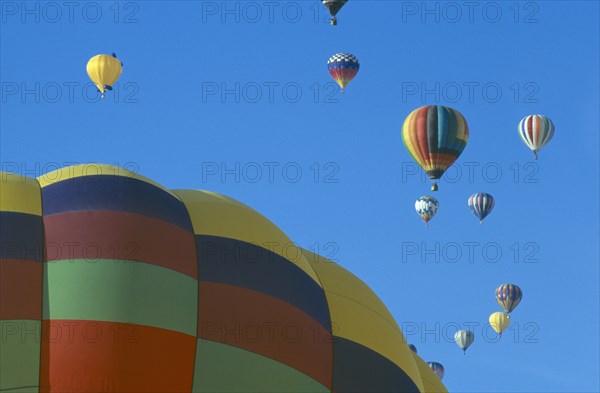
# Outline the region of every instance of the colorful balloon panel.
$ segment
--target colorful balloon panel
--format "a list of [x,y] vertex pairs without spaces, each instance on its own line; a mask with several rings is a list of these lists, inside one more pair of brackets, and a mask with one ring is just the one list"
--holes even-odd
[[341,88],[343,93],[348,83],[354,79],[358,72],[360,67],[359,61],[354,55],[347,53],[337,53],[330,58],[327,63],[329,73]]
[[27,177],[0,172],[0,253],[0,331],[2,338],[0,345],[0,391],[10,391],[25,386],[38,386],[40,377],[40,343],[42,311],[44,245],[40,187],[37,181]]
[[[423,375],[396,322],[380,299],[361,281],[335,263],[297,247],[283,232],[262,215],[237,201],[215,193],[186,190],[171,191],[135,173],[105,165],[91,164],[64,168],[35,179],[5,174],[1,201],[2,241],[0,316],[3,332],[9,339],[1,344],[1,389],[21,389],[45,392],[114,392],[133,391],[156,392],[172,391],[189,392],[349,392],[426,391]],[[37,334],[42,340],[29,340],[22,346],[20,328]]]
[[522,293],[521,289],[517,286],[513,284],[501,284],[496,290],[496,299],[498,303],[504,310],[509,315],[519,304],[522,298]]
[[551,140],[554,134],[554,125],[550,119],[543,115],[528,115],[519,122],[518,129],[519,135],[521,139],[533,153],[536,161],[538,157],[537,153]]
[[[465,148],[468,141],[469,132],[466,120],[461,113],[451,108],[443,106],[425,106],[415,110],[408,115],[403,125],[402,138],[404,144],[412,157],[422,168],[427,174],[429,178],[435,181],[440,179],[444,173],[456,160]],[[437,189],[434,184],[433,190]]]
[[[44,323],[64,332],[70,324],[83,333],[70,342],[64,336],[54,340],[42,340],[42,389],[50,387],[48,391],[138,391],[157,392],[173,390],[190,391],[192,383],[196,336],[198,280],[196,249],[191,223],[184,205],[171,193],[139,178],[117,175],[107,166],[98,166],[98,174],[68,177],[67,168],[45,176],[50,179],[59,179],[42,186],[42,200],[47,249],[45,269],[47,298],[44,302]],[[136,341],[121,340],[126,333],[132,334]],[[96,330],[99,342],[89,338]]]

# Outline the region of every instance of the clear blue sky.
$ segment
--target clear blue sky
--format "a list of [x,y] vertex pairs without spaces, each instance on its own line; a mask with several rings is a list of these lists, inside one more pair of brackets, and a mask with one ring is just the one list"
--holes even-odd
[[[334,258],[374,288],[404,328],[418,330],[406,336],[424,359],[438,361],[446,367],[445,385],[453,392],[598,392],[599,386],[599,49],[599,6],[595,1],[481,2],[471,10],[463,3],[435,3],[408,2],[351,0],[339,14],[339,27],[328,26],[325,10],[317,0],[293,3],[227,2],[229,14],[221,2],[121,2],[81,3],[73,8],[30,2],[28,13],[19,2],[2,1],[1,46],[2,107],[0,152],[3,169],[36,175],[69,163],[100,162],[128,166],[170,188],[206,189],[232,196],[262,212],[302,246]],[[404,118],[412,109],[429,104],[448,105],[462,112],[470,127],[470,140],[449,181],[440,183],[440,210],[426,230],[414,210],[415,198],[429,194],[429,183],[413,173],[415,166],[401,142],[400,131]],[[499,310],[493,296],[497,284],[515,282],[525,291],[522,303],[513,314],[513,326],[498,343],[484,337],[488,314]],[[84,68],[93,54],[114,52],[124,61],[124,71],[114,93],[97,103]],[[555,122],[556,132],[536,163],[517,135],[517,122],[527,114],[546,114]],[[348,51],[360,58],[361,70],[344,95],[334,89],[325,62],[334,53]],[[481,191],[495,195],[496,209],[481,227],[466,205],[469,194]],[[475,321],[476,340],[465,357],[450,339],[457,327]]]

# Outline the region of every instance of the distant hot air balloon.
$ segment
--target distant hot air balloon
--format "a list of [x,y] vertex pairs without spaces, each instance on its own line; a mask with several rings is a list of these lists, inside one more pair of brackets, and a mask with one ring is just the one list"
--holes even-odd
[[427,364],[441,380],[443,379],[445,372],[444,368],[440,363],[434,362],[428,362]]
[[482,224],[485,217],[489,215],[494,208],[495,202],[493,196],[489,194],[485,193],[477,193],[470,196],[468,200],[468,205],[475,216],[476,215],[480,220],[480,224]]
[[519,134],[524,143],[533,151],[534,157],[537,161],[538,157],[537,152],[541,150],[552,138],[554,134],[554,126],[551,120],[547,117],[543,115],[529,115],[521,120],[518,127]]
[[101,94],[101,98],[105,98],[105,90],[112,90],[112,87],[116,82],[121,74],[123,65],[114,53],[111,55],[101,54],[93,57],[89,60],[86,67],[88,75],[92,81],[97,86],[98,90]]
[[345,4],[348,0],[322,0],[322,2],[327,8],[331,16],[331,25],[333,26],[337,25],[337,22],[336,15],[339,11]]
[[417,349],[415,345],[410,344],[409,347],[411,350],[412,351],[416,354],[417,353]]
[[408,115],[404,122],[402,132],[403,143],[413,158],[425,171],[429,178],[433,180],[432,191],[438,191],[437,182],[448,168],[453,164],[463,151],[468,141],[468,127],[465,118],[457,111],[451,108],[443,106],[425,106],[415,110]]
[[341,88],[343,93],[347,84],[355,77],[359,70],[360,66],[358,59],[354,55],[347,53],[337,53],[330,58],[327,62],[329,73]]
[[508,315],[517,307],[520,302],[522,298],[522,293],[521,289],[517,286],[513,284],[501,284],[496,290],[496,299],[498,303],[504,310]]
[[436,213],[439,207],[439,202],[434,197],[428,196],[421,196],[415,203],[415,210],[423,220],[425,222],[425,226],[428,226],[428,223],[433,217]]
[[491,314],[489,318],[489,323],[494,330],[501,336],[502,332],[506,330],[510,324],[510,317],[503,312],[496,312]]
[[456,332],[454,337],[455,341],[459,347],[463,350],[463,353],[466,353],[467,348],[473,343],[474,339],[474,334],[472,331],[466,330],[460,330]]

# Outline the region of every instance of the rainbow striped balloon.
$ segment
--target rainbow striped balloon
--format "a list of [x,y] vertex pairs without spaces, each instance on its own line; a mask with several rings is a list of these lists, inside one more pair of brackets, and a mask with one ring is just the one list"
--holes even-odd
[[360,65],[358,60],[354,55],[347,53],[337,53],[330,58],[327,63],[329,73],[338,84],[344,93],[346,85],[351,81],[352,81],[359,71]]
[[0,313],[3,340],[0,344],[0,391],[69,392],[345,392],[421,392],[448,392],[421,358],[410,349],[396,321],[371,289],[340,265],[296,246],[279,228],[250,207],[225,196],[206,191],[169,190],[147,178],[120,168],[95,163],[63,168],[34,179],[2,172],[0,203]]
[[522,119],[519,123],[518,129],[519,135],[524,143],[526,144],[533,153],[536,160],[538,159],[537,153],[551,140],[554,134],[554,125],[550,119],[543,115],[529,115]]
[[402,138],[404,144],[412,157],[425,171],[430,179],[435,180],[431,190],[437,191],[437,182],[448,168],[455,162],[465,148],[468,141],[469,132],[466,120],[459,112],[451,108],[443,106],[425,106],[415,110],[409,114],[403,125]]
[[496,290],[496,299],[498,303],[504,310],[509,315],[519,304],[522,298],[522,290],[517,286],[513,284],[501,284]]

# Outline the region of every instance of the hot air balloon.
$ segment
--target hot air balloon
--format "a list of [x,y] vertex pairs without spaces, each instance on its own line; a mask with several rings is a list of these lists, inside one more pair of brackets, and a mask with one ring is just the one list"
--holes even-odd
[[339,11],[345,4],[348,0],[322,0],[322,2],[327,8],[331,16],[331,25],[333,26],[337,25],[337,22],[336,15]]
[[359,70],[360,66],[358,59],[354,55],[347,53],[337,53],[330,58],[327,63],[329,73],[341,88],[343,93],[347,84],[354,79]]
[[508,315],[518,306],[522,298],[522,293],[521,289],[517,286],[513,284],[501,284],[496,290],[496,299],[498,303],[504,310]]
[[537,153],[551,140],[554,134],[554,126],[551,120],[547,117],[543,115],[530,115],[520,120],[518,128],[519,134],[522,140],[533,152],[535,160],[539,159]]
[[114,53],[111,55],[101,54],[93,57],[88,61],[86,69],[89,77],[96,86],[101,94],[101,98],[104,98],[106,90],[112,90],[112,87],[116,82],[121,74],[123,65],[121,61],[117,59],[116,55]]
[[480,224],[482,224],[485,217],[489,215],[493,209],[495,204],[494,198],[490,194],[484,193],[477,193],[470,196],[468,200],[468,205],[475,216],[477,216],[480,220]]
[[459,347],[463,350],[463,353],[466,353],[467,348],[473,343],[474,339],[474,334],[472,331],[466,330],[460,330],[456,332],[454,337],[455,341]]
[[434,181],[431,190],[438,191],[437,182],[448,168],[453,164],[463,151],[468,141],[468,128],[467,123],[462,114],[451,108],[443,106],[424,106],[410,113],[404,122],[402,130],[402,139],[405,146],[414,160],[424,169],[430,179]]
[[[436,378],[429,368],[422,373],[396,321],[376,294],[363,282],[340,265],[303,249],[290,253],[288,248],[272,246],[295,244],[283,231],[255,210],[227,196],[206,191],[172,190],[129,170],[101,164],[86,164],[62,168],[35,179],[1,172],[0,213],[0,317],[3,335],[0,347],[0,391],[81,392],[261,392],[349,392],[360,386],[364,391],[397,392],[425,392],[425,383]],[[436,391],[447,392],[441,383]]]
[[433,217],[436,213],[439,207],[439,202],[434,197],[428,196],[421,196],[415,203],[415,210],[423,220],[427,228],[429,222]]
[[489,318],[489,323],[494,330],[501,336],[502,332],[506,330],[510,324],[510,317],[503,312],[496,312],[491,314]]
[[440,379],[441,380],[443,379],[445,372],[444,368],[440,363],[434,362],[427,362],[428,365]]
[[415,345],[411,344],[409,346],[410,350],[416,354],[417,353],[417,349]]

